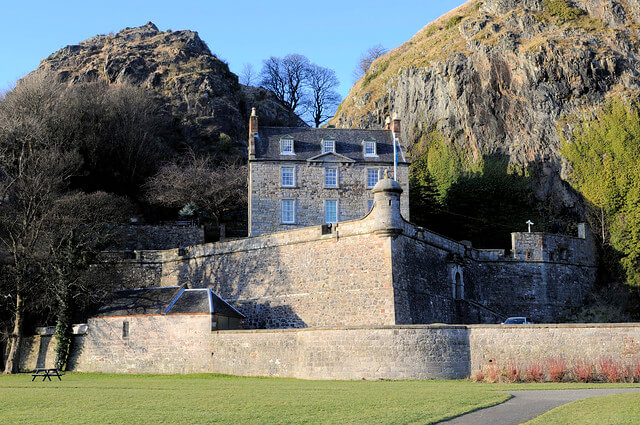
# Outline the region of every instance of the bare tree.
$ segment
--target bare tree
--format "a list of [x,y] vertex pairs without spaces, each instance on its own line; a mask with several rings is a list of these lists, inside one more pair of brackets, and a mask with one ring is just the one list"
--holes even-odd
[[209,157],[196,158],[192,153],[185,161],[170,163],[162,167],[156,175],[148,181],[146,185],[148,198],[151,202],[174,208],[179,208],[189,205],[193,205],[200,211],[211,216],[217,225],[225,212],[237,209],[245,206],[247,195],[247,170],[245,165],[234,163],[224,163],[216,165]]
[[60,194],[66,183],[79,167],[79,158],[72,153],[66,153],[54,148],[34,150],[26,147],[15,157],[6,158],[0,165],[3,169],[4,178],[2,184],[5,198],[0,207],[0,246],[9,256],[8,272],[3,281],[3,292],[14,299],[13,325],[12,338],[5,373],[12,373],[17,371],[25,309],[35,294],[41,291],[43,283],[43,273],[40,264],[44,243],[47,217],[55,200]]
[[378,44],[368,49],[368,50],[363,53],[358,60],[356,67],[353,73],[354,81],[359,80],[367,71],[375,59],[385,54],[389,51],[380,44]]
[[244,63],[240,76],[240,83],[247,86],[253,86],[256,82],[256,73],[253,65],[249,63]]
[[311,117],[316,127],[318,127],[332,117],[341,99],[340,95],[334,89],[340,84],[334,71],[328,68],[325,68],[315,64],[311,64],[308,68],[307,77],[307,84],[310,90],[309,96],[305,102],[307,112]]
[[[54,297],[47,299],[47,294],[57,294],[55,286],[75,281],[74,274],[78,273],[81,262],[77,261],[79,253],[86,252],[86,247],[100,240],[89,223],[102,213],[103,204],[98,211],[95,202],[84,210],[89,214],[81,215],[78,210],[91,196],[77,195],[64,202],[68,197],[68,185],[72,177],[77,175],[83,161],[74,142],[73,125],[63,125],[69,117],[63,114],[67,90],[42,76],[26,78],[0,101],[0,256],[3,264],[0,292],[4,300],[10,300],[11,312],[6,325],[11,335],[5,373],[17,372],[25,313],[36,309],[40,301],[47,300],[44,304],[60,310],[60,301]],[[67,218],[66,225],[61,219],[65,212]],[[91,217],[89,222],[81,217]]]
[[103,190],[134,195],[147,178],[157,172],[157,164],[166,159],[169,149],[165,140],[169,139],[168,120],[164,119],[160,104],[151,92],[142,88],[126,85],[114,85],[108,86],[102,83],[93,83],[73,86],[66,89],[55,104],[55,110],[50,114],[49,125],[49,134],[57,140],[72,144],[75,149],[83,155],[83,176],[79,180],[83,188],[88,191]]
[[45,273],[44,286],[41,296],[53,310],[56,321],[56,367],[61,370],[65,366],[72,347],[72,319],[74,311],[86,309],[87,304],[103,299],[114,288],[103,281],[88,278],[87,271],[99,253],[108,243],[116,228],[113,223],[123,222],[130,215],[134,208],[127,199],[103,192],[88,194],[77,192],[62,196],[54,202],[47,216],[44,239],[47,250],[40,267]]
[[260,75],[261,79],[261,86],[273,92],[277,99],[281,101],[289,111],[295,112],[304,97],[304,85],[306,80],[310,62],[305,56],[297,54],[289,54],[283,58],[271,57],[263,62],[263,67]]

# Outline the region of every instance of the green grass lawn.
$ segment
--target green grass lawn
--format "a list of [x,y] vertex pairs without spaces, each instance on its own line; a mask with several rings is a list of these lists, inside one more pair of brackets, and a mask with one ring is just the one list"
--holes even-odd
[[640,424],[640,393],[626,393],[599,397],[576,401],[552,410],[533,420],[526,423],[528,425],[545,425],[549,424],[560,425],[571,425],[575,424],[592,425],[635,425]]
[[0,377],[0,423],[21,424],[160,424],[182,423],[195,424],[311,424],[324,423],[347,424],[428,424],[506,400],[510,396],[496,391],[510,389],[583,388],[603,385],[557,384],[476,384],[468,381],[315,381],[284,379],[234,377],[218,375],[138,375],[68,374],[61,381],[31,382],[31,376],[27,374]]

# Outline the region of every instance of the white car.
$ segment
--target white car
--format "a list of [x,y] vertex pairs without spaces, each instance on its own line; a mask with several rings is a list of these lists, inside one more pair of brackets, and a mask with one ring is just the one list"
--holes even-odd
[[532,320],[531,322],[527,317],[509,317],[501,324],[522,324],[526,325],[529,324],[533,324]]

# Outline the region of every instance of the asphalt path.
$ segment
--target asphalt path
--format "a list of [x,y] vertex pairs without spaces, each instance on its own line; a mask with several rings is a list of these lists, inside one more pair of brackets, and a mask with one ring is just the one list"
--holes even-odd
[[594,397],[629,392],[640,391],[640,388],[620,388],[618,389],[588,389],[566,390],[539,390],[505,391],[514,397],[501,404],[472,412],[438,424],[457,425],[517,425],[535,418],[556,407],[578,400]]

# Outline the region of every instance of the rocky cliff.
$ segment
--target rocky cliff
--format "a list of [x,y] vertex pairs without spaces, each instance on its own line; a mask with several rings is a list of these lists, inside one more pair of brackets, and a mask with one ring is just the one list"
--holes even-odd
[[472,0],[425,27],[410,40],[376,60],[341,105],[332,123],[340,127],[357,127],[374,128],[381,125],[389,113],[397,113],[403,122],[402,137],[406,145],[414,144],[427,132],[437,129],[473,159],[489,154],[506,154],[512,164],[535,165],[538,196],[542,199],[554,199],[566,206],[574,204],[576,198],[562,181],[564,171],[559,149],[561,139],[557,125],[569,122],[565,118],[590,112],[608,97],[616,95],[627,96],[637,94],[640,89],[640,52],[639,48],[640,4],[639,0],[488,0],[484,1]]
[[221,132],[228,134],[240,145],[245,142],[248,117],[251,106],[257,106],[263,125],[306,125],[295,115],[290,113],[283,107],[266,90],[239,85],[237,76],[230,71],[227,64],[217,58],[194,31],[161,31],[150,21],[144,26],[124,29],[115,34],[95,36],[76,45],[67,46],[44,59],[34,73],[45,73],[52,76],[58,81],[71,84],[103,80],[111,84],[126,83],[145,87],[155,91],[166,101],[167,111],[176,118],[185,137],[193,144],[200,145],[217,141]]

